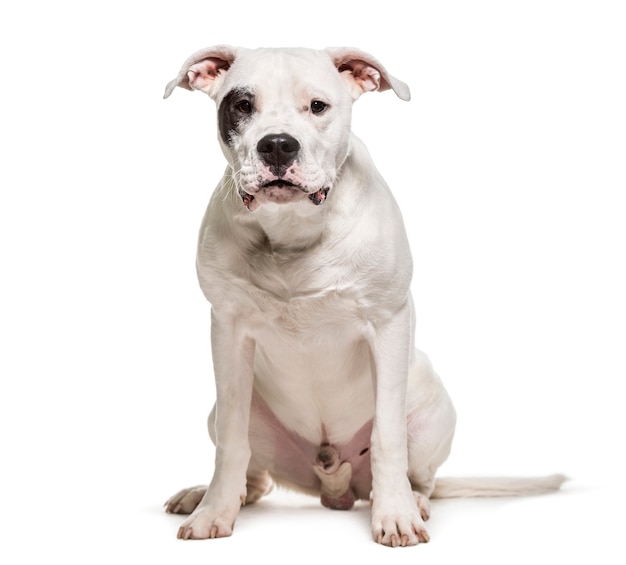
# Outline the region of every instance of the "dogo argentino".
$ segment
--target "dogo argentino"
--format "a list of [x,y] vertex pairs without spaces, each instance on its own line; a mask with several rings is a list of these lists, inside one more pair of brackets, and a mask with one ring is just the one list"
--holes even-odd
[[209,433],[216,447],[215,470],[209,486],[185,489],[166,502],[168,512],[190,515],[179,529],[179,539],[229,537],[242,504],[254,502],[269,491],[274,482],[320,497],[324,507],[349,510],[356,500],[371,500],[371,534],[377,542],[392,546],[413,545],[430,540],[424,524],[430,513],[429,497],[512,494],[549,491],[559,487],[563,476],[513,480],[435,480],[435,472],[449,454],[455,426],[455,412],[449,397],[424,354],[414,348],[414,314],[410,290],[412,259],[399,208],[362,142],[351,133],[351,106],[364,92],[392,90],[402,101],[410,99],[409,88],[369,54],[351,48],[307,49],[247,49],[221,45],[194,53],[166,89],[165,98],[177,87],[206,92],[217,103],[219,142],[229,165],[208,206],[199,235],[197,267],[201,288],[212,306],[211,340],[217,400],[209,418]]

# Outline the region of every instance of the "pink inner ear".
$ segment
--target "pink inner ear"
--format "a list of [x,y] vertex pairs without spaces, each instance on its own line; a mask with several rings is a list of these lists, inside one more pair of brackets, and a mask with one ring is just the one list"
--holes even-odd
[[220,70],[224,69],[227,70],[230,65],[227,61],[217,58],[207,58],[191,66],[188,71],[187,74],[189,85],[192,89],[200,90],[204,91],[208,89],[219,74]]
[[374,91],[380,89],[380,74],[377,69],[362,61],[355,60],[343,63],[339,68],[339,72],[348,71],[351,73],[355,81],[364,92]]

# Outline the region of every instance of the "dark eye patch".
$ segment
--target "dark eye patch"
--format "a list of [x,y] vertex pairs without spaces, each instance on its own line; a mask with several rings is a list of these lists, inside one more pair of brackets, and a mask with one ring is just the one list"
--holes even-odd
[[233,133],[237,133],[241,129],[254,113],[255,103],[255,95],[251,90],[244,88],[237,88],[230,91],[223,99],[218,110],[218,122],[220,134],[223,140],[230,145]]

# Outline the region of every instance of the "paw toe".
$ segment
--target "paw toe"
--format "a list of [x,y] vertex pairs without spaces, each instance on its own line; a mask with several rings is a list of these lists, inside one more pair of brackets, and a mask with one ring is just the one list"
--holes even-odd
[[420,543],[427,543],[430,539],[421,518],[417,514],[407,518],[402,516],[394,518],[380,521],[377,526],[372,528],[374,540],[379,544],[391,547],[403,547],[416,545]]
[[230,525],[227,524],[227,520],[215,513],[199,511],[193,514],[182,524],[177,533],[177,538],[185,540],[196,539],[213,539],[231,536],[234,528],[232,521],[228,521]]
[[422,520],[426,521],[430,518],[431,510],[431,505],[429,499],[424,495],[416,491],[413,492]]

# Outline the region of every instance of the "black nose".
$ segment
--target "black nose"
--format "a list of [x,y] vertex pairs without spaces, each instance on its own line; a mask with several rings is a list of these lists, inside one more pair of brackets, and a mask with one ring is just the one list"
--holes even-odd
[[273,169],[274,174],[281,175],[284,173],[284,169],[294,161],[300,149],[300,143],[292,136],[285,133],[279,134],[270,134],[262,138],[257,145],[257,150],[263,162]]

